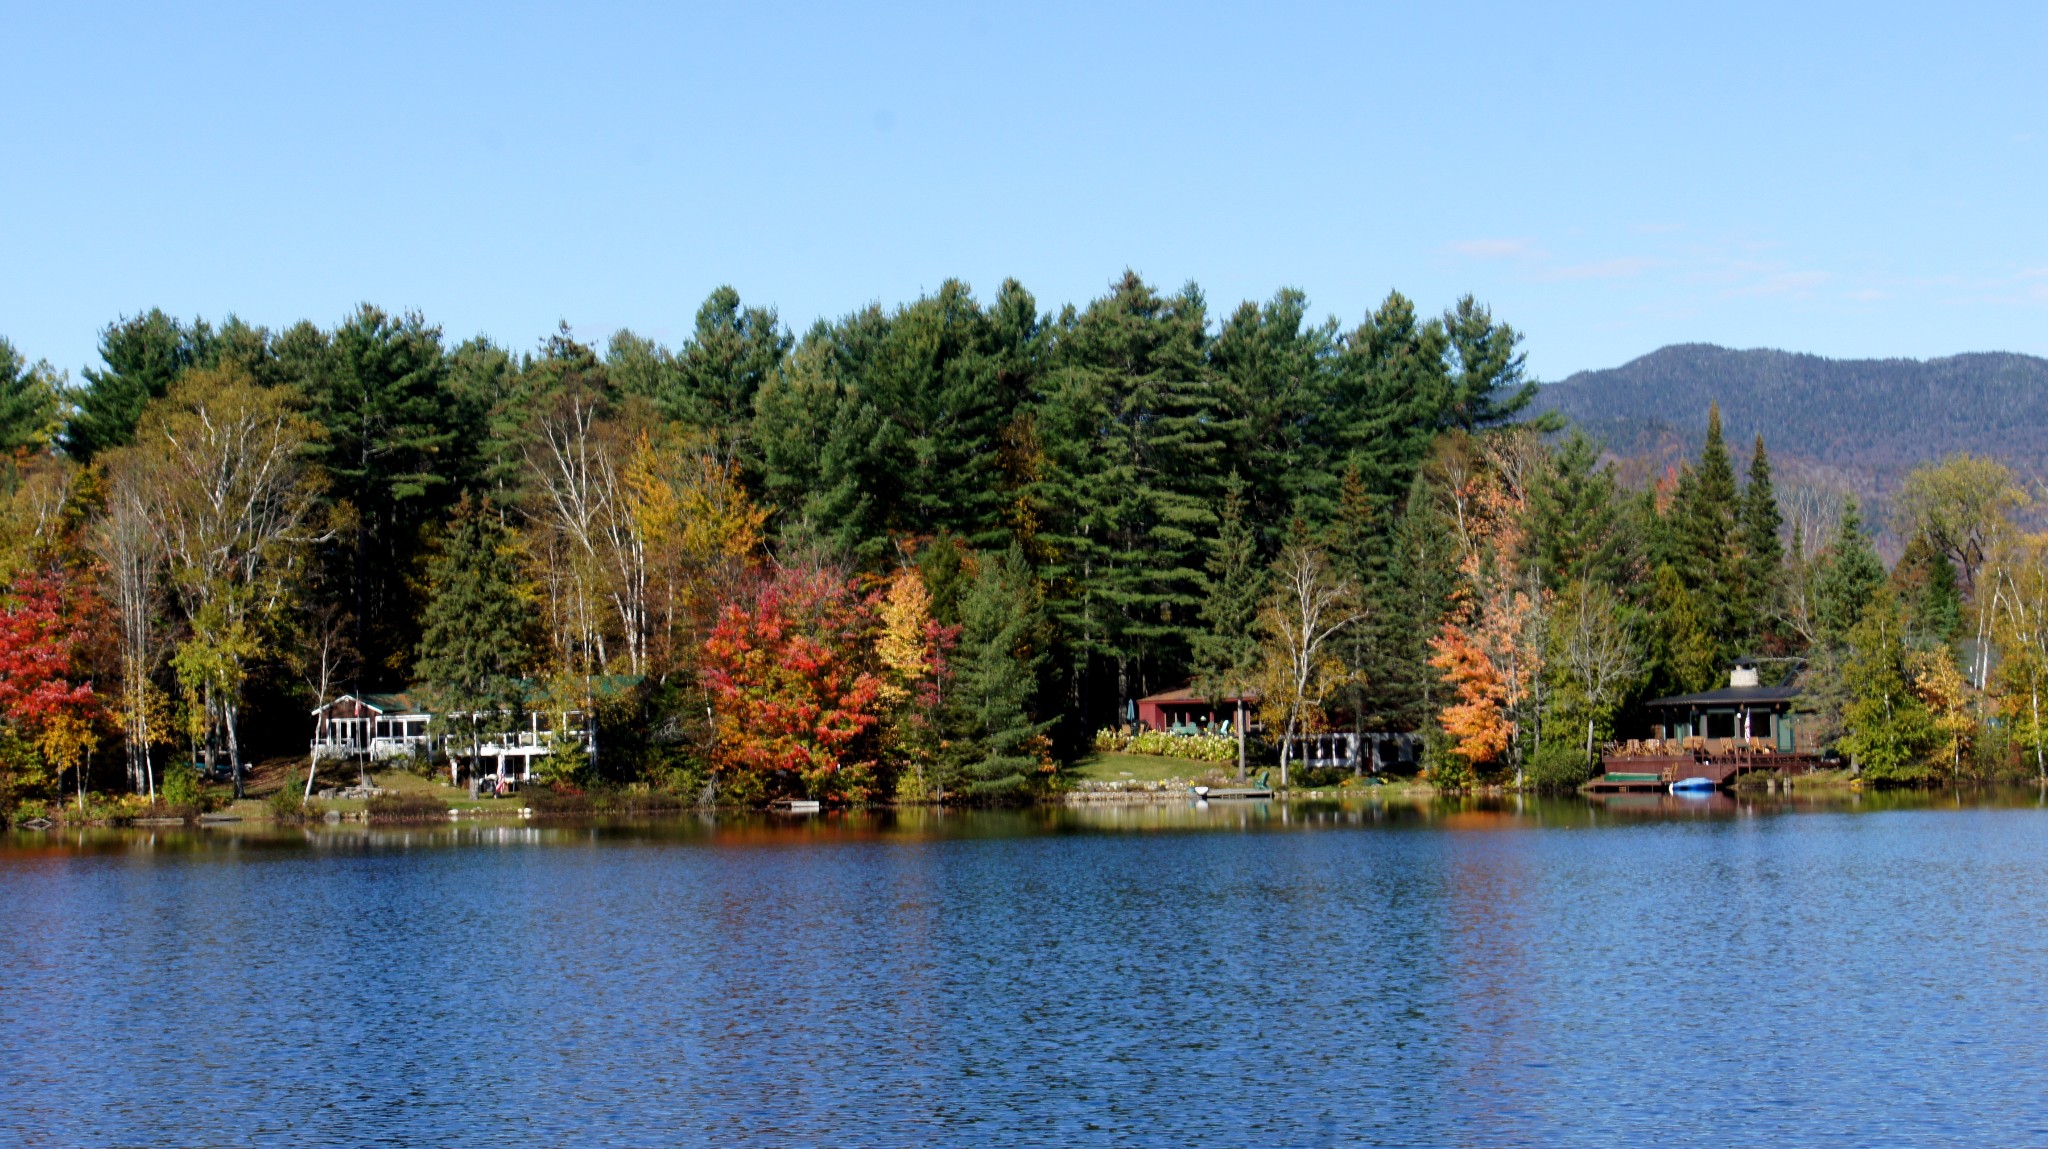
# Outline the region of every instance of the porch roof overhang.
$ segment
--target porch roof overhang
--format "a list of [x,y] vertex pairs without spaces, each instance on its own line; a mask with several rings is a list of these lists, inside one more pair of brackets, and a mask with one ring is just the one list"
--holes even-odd
[[1655,699],[1643,704],[1648,708],[1682,710],[1707,709],[1790,709],[1801,693],[1796,686],[1759,687],[1729,687],[1713,691]]

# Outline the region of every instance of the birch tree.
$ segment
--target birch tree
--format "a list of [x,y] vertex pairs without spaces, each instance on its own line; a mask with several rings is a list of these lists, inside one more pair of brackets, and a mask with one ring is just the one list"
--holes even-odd
[[1270,575],[1273,588],[1259,619],[1264,636],[1261,708],[1270,723],[1281,728],[1281,786],[1287,787],[1295,739],[1319,727],[1322,704],[1344,683],[1344,670],[1331,648],[1331,639],[1364,617],[1358,588],[1351,579],[1337,573],[1323,549],[1298,537],[1285,546]]
[[188,371],[144,417],[130,461],[146,497],[143,507],[166,563],[169,580],[190,629],[173,662],[202,728],[209,766],[218,743],[223,745],[238,798],[243,784],[238,725],[243,682],[266,633],[289,605],[308,545],[320,540],[312,522],[321,479],[305,460],[305,448],[316,430],[284,391],[259,386],[237,365]]
[[155,797],[155,774],[151,753],[154,746],[169,739],[160,692],[152,678],[161,656],[159,577],[164,566],[164,553],[151,522],[150,493],[132,454],[118,455],[107,473],[106,506],[87,540],[98,565],[103,597],[113,608],[118,626],[122,689],[117,709],[122,728],[128,777],[132,790]]
[[1597,725],[1611,718],[1629,692],[1641,679],[1645,667],[1640,647],[1630,629],[1621,604],[1612,591],[1600,584],[1581,581],[1567,586],[1551,614],[1552,665],[1561,677],[1563,709],[1584,714],[1586,761],[1594,760]]

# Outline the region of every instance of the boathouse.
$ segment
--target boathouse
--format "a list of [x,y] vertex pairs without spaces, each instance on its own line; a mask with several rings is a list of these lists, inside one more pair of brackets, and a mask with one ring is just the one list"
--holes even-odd
[[1798,685],[1762,686],[1756,660],[1739,660],[1730,671],[1728,685],[1712,691],[1658,698],[1644,704],[1651,737],[1611,743],[1601,753],[1602,776],[1594,779],[1594,789],[1656,787],[1686,778],[1703,777],[1722,785],[1747,772],[1807,773],[1820,762],[1819,730],[1811,716],[1798,711]]
[[1261,697],[1255,692],[1223,692],[1213,699],[1199,696],[1190,686],[1140,698],[1135,703],[1137,721],[1150,730],[1186,734],[1222,732],[1235,717],[1239,704],[1243,706],[1248,727],[1256,730],[1254,715]]

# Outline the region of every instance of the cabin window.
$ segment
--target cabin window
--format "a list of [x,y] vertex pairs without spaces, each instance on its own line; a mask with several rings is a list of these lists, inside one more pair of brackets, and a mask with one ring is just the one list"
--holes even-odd
[[1705,732],[1707,738],[1732,738],[1736,736],[1736,715],[1732,712],[1710,712],[1705,717]]

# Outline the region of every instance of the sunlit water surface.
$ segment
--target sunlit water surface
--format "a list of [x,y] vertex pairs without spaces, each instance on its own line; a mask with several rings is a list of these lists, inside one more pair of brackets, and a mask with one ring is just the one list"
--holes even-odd
[[1136,1145],[2012,1145],[2048,1143],[2048,814],[2031,795],[1971,803],[1935,798],[1805,808],[1669,801],[1122,809],[609,825],[16,834],[0,838],[0,1143],[35,1145],[1131,1144]]

